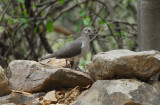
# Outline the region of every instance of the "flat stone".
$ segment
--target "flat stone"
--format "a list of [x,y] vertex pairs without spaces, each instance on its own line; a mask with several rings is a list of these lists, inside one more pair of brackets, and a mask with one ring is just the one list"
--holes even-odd
[[134,78],[142,80],[148,80],[154,75],[160,72],[160,52],[152,50],[152,51],[135,52],[128,50],[122,49],[120,50],[114,50],[106,52],[103,52],[98,54],[93,57],[93,60],[90,64],[89,62],[88,68],[90,76],[95,80],[112,79],[117,79],[126,78],[131,79],[129,78]]
[[86,86],[93,83],[93,81],[88,74],[78,71],[72,69],[54,66],[42,65],[39,63],[34,61],[22,60],[14,60],[9,64],[7,72],[7,76],[9,80],[10,85],[13,90],[16,90],[28,92],[35,92],[52,90],[56,88],[66,88],[78,86]]
[[160,101],[160,94],[155,87],[151,86],[144,82],[140,82],[132,79],[122,79],[118,80],[98,80],[94,83],[90,89],[84,92],[79,96],[78,96],[77,100],[70,104],[71,105],[159,105]]

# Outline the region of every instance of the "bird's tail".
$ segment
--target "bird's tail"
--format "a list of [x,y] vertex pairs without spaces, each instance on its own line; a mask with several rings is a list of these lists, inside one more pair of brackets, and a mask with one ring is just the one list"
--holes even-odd
[[39,59],[38,61],[40,61],[50,58],[56,57],[55,53],[51,54],[49,54]]

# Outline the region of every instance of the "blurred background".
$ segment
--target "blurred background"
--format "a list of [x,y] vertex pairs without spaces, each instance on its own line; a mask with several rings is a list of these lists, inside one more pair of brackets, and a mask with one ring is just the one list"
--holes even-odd
[[80,67],[84,68],[96,53],[105,52],[111,50],[117,49],[121,49],[125,48],[134,51],[138,51],[137,36],[137,0],[0,0],[0,65],[5,69],[11,61],[16,59],[27,60],[37,60],[48,53],[52,53],[57,50],[65,46],[66,44],[79,37],[81,31],[84,27],[88,27],[95,28],[94,32],[96,36],[91,43],[90,51],[88,53],[80,62]]

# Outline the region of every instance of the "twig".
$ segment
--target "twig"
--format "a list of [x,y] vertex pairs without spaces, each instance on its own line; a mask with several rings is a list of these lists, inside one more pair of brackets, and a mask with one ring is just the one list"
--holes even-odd
[[53,19],[54,21],[58,19],[62,14],[71,10],[79,5],[83,4],[84,3],[89,1],[87,0],[85,0],[85,1],[77,3],[74,5],[68,8],[66,8],[59,13],[58,16],[57,16],[54,18]]
[[68,93],[62,101],[62,102],[66,100],[76,89],[80,88],[81,87],[77,86],[74,88],[69,92]]
[[[49,53],[53,53],[54,52],[48,42],[47,38],[45,36],[45,32],[47,31],[40,32],[40,31],[39,27],[37,31],[38,31],[38,34],[42,43],[42,44],[47,52]],[[42,23],[42,25],[44,29],[45,30],[46,30],[45,27],[44,23]]]
[[44,2],[36,5],[36,7],[40,7],[45,5],[52,4],[56,3],[58,0],[54,0],[52,1]]
[[94,40],[99,34],[98,33],[94,35],[94,36],[90,41],[90,42]]
[[10,4],[11,4],[11,0],[10,0],[8,4],[7,5],[6,9],[4,11],[0,20],[0,24],[1,23],[7,10],[8,9]]

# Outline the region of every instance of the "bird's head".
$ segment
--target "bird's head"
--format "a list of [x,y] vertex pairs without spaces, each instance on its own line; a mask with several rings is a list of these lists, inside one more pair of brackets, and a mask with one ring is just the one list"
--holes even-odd
[[82,35],[86,35],[84,36],[88,35],[86,36],[93,35],[94,35],[91,28],[87,27],[82,30]]

